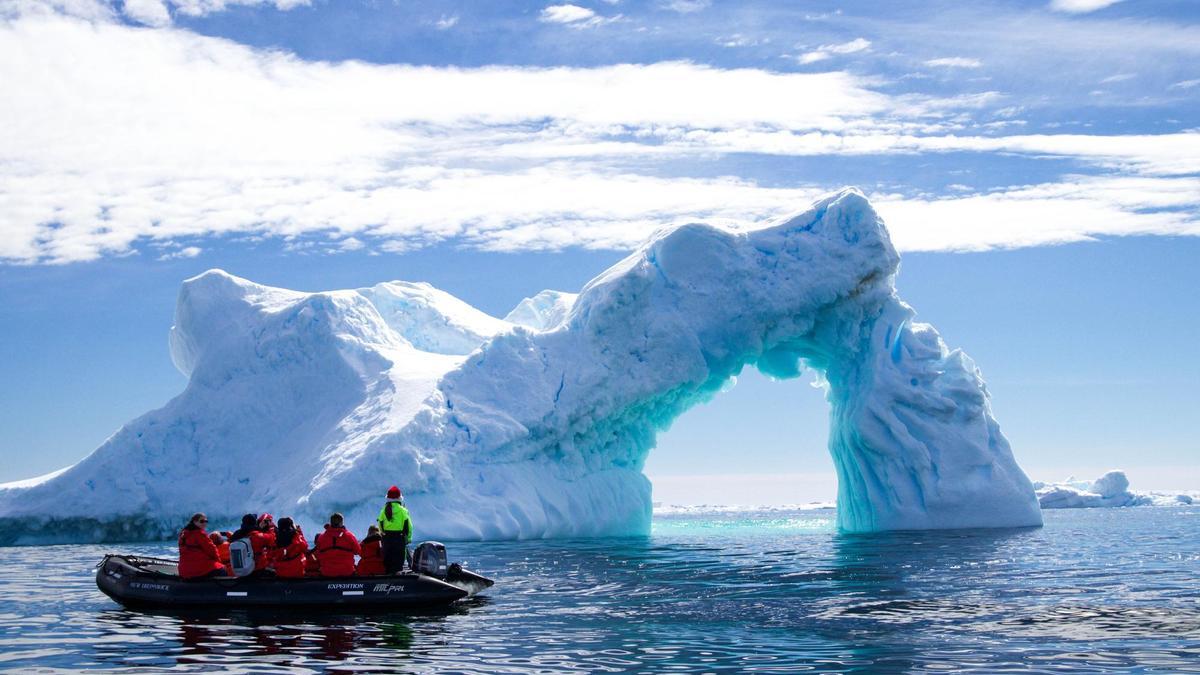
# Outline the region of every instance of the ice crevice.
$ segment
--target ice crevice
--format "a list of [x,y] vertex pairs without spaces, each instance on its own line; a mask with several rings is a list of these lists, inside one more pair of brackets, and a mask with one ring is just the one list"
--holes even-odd
[[[898,297],[893,283],[900,262],[882,221],[859,191],[846,188],[800,212],[745,232],[692,223],[660,233],[574,294],[546,291],[524,301],[501,321],[427,284],[391,282],[357,290],[305,293],[265,287],[215,269],[183,283],[170,340],[172,358],[190,380],[184,392],[161,408],[132,421],[81,462],[43,480],[0,486],[0,544],[166,537],[195,509],[232,522],[247,510],[291,515],[315,529],[335,507],[358,529],[372,521],[386,485],[402,484],[420,538],[485,539],[635,534],[649,531],[652,487],[641,471],[659,433],[693,406],[716,395],[747,366],[784,380],[811,369],[823,378],[831,408],[830,450],[838,478],[838,526],[851,533],[901,529],[1031,526],[1042,523],[1037,497],[995,421],[981,372],[964,353],[952,350]],[[64,498],[88,520],[61,515]],[[172,431],[181,419],[192,425],[186,434]]]

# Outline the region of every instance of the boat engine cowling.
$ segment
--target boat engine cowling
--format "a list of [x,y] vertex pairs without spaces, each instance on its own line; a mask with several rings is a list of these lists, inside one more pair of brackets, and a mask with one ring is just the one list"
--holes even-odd
[[412,568],[415,572],[442,579],[446,578],[448,569],[446,548],[442,543],[430,541],[419,544],[414,550],[412,560]]

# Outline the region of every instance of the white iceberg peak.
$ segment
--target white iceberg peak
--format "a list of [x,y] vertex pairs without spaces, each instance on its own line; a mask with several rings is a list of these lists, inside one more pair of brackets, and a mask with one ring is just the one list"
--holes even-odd
[[539,331],[553,330],[564,322],[578,298],[578,294],[549,290],[543,290],[534,296],[525,298],[505,317],[505,321]]

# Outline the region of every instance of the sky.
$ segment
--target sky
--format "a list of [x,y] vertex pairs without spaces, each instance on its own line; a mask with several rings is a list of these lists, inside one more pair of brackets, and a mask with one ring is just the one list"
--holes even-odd
[[[1192,1],[1047,0],[976,2],[779,2],[686,0],[498,3],[274,0],[0,0],[0,436],[0,482],[36,476],[79,460],[125,422],[166,402],[187,384],[171,364],[165,342],[180,281],[214,266],[262,283],[312,291],[365,286],[386,280],[428,281],[497,316],[543,288],[574,291],[660,228],[699,219],[741,229],[803,207],[825,192],[854,184],[872,200],[903,256],[898,289],[923,319],[977,360],[988,382],[996,414],[1020,462],[1035,480],[1124,468],[1137,489],[1200,488],[1200,448],[1186,422],[1200,408],[1193,340],[1200,332],[1200,118],[1200,8]],[[810,501],[833,498],[823,392],[800,381],[774,382],[747,371],[733,390],[678,420],[646,463],[659,500],[674,502]]]

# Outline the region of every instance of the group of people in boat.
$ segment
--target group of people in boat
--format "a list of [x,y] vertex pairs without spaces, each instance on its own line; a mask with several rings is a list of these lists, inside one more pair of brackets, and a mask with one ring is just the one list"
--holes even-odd
[[240,528],[232,532],[207,532],[208,518],[203,512],[194,514],[179,535],[179,576],[184,579],[227,576],[276,576],[282,578],[366,576],[400,573],[409,557],[408,547],[412,534],[411,520],[398,487],[393,485],[387,492],[387,499],[376,522],[368,528],[367,536],[360,542],[346,527],[342,513],[333,513],[311,548],[302,530],[291,518],[283,517],[276,523],[271,514],[247,514],[243,516]]

